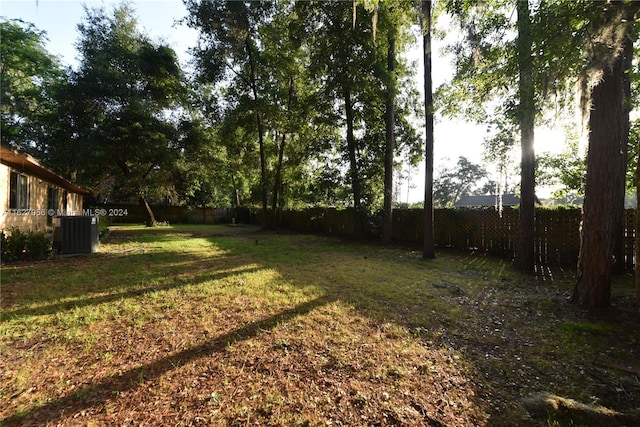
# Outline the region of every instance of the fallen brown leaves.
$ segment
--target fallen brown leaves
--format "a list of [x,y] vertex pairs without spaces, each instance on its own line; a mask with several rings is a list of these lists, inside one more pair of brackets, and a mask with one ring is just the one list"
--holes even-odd
[[[228,332],[223,339],[197,340],[197,336],[207,335],[190,325],[178,334],[165,337],[158,325],[117,335],[116,331],[129,330],[117,324],[90,353],[69,344],[58,350],[58,357],[34,364],[40,370],[32,375],[30,389],[11,397],[9,405],[3,407],[3,414],[10,414],[18,407],[33,406],[32,410],[17,420],[17,424],[84,425],[89,421],[97,425],[132,423],[150,425],[176,424],[193,425],[474,425],[482,422],[483,417],[464,372],[448,352],[434,351],[396,336],[395,326],[381,325],[350,312],[348,325],[341,324],[348,309],[331,302],[291,317],[286,323],[278,321]],[[38,402],[29,399],[36,393],[45,398]],[[11,379],[11,369],[4,376],[5,381]],[[21,361],[11,360],[8,367]],[[324,333],[309,333],[315,329]]]
[[[640,380],[636,373],[614,368],[625,360],[638,360],[639,320],[633,304],[627,296],[616,297],[616,308],[607,314],[591,315],[565,303],[566,284],[545,282],[504,272],[504,265],[484,258],[469,268],[469,256],[442,254],[440,264],[425,265],[401,251],[369,247],[366,258],[352,248],[338,254],[339,244],[315,250],[312,261],[290,265],[283,261],[272,264],[267,255],[276,250],[267,239],[282,241],[288,253],[312,247],[311,239],[260,234],[261,245],[251,245],[255,236],[247,235],[247,253],[237,252],[238,241],[229,242],[223,256],[192,260],[196,250],[179,262],[152,251],[138,259],[151,275],[157,267],[167,269],[132,287],[106,289],[88,299],[86,308],[56,301],[47,309],[20,306],[20,292],[35,284],[22,280],[2,285],[12,296],[2,307],[9,312],[0,348],[3,425],[66,425],[363,426],[428,426],[547,425],[521,405],[522,399],[547,393],[611,409],[616,414],[635,410],[640,399]],[[12,329],[29,327],[12,321],[25,317],[43,323],[23,339]],[[116,254],[94,259],[98,275],[101,261],[113,268],[129,254]],[[379,280],[386,271],[396,271],[395,279]],[[407,299],[405,284],[415,291]],[[168,269],[169,260],[175,264],[175,270]]]

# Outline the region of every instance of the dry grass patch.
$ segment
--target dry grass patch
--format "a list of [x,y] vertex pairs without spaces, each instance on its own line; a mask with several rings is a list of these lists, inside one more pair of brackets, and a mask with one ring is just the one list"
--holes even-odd
[[[535,283],[534,279],[515,274],[502,262],[466,254],[443,254],[429,263],[410,251],[368,246],[315,236],[265,233],[249,227],[165,227],[156,230],[122,226],[115,227],[99,254],[3,267],[2,321],[0,325],[1,393],[3,425],[110,425],[114,424],[256,426],[384,425],[449,426],[541,424],[519,406],[520,398],[547,391],[577,399],[598,391],[595,382],[578,391],[579,367],[543,364],[555,356],[560,364],[576,358],[578,366],[602,347],[594,347],[595,340],[605,340],[614,329],[604,327],[576,342],[568,356],[559,347],[568,332],[583,333],[587,324],[559,299],[566,285]],[[620,378],[608,373],[602,387],[613,387]],[[625,392],[635,397],[638,390],[624,382]],[[579,327],[564,327],[574,320]],[[562,318],[560,309],[571,313]]]

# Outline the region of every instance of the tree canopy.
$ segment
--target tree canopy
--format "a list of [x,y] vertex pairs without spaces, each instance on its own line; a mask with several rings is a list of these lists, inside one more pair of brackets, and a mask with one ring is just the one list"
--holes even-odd
[[[565,155],[538,158],[538,174],[555,177],[569,189],[585,191],[585,220],[592,206],[608,206],[611,217],[585,221],[584,233],[602,233],[596,225],[610,222],[617,231],[626,183],[635,183],[627,152],[637,156],[637,125],[629,124],[629,112],[637,103],[637,71],[632,69],[638,9],[636,2],[467,0],[428,2],[368,0],[364,1],[303,1],[255,2],[186,0],[186,23],[200,33],[189,72],[182,70],[172,47],[153,40],[138,28],[134,10],[127,2],[108,10],[87,8],[77,44],[79,66],[65,69],[44,48],[45,35],[28,23],[2,21],[2,142],[29,150],[71,180],[91,188],[98,200],[127,200],[133,197],[171,204],[259,206],[265,225],[275,225],[281,208],[326,205],[354,208],[363,222],[366,214],[384,209],[383,237],[389,241],[395,172],[405,164],[415,164],[426,150],[426,187],[437,204],[449,205],[460,195],[474,191],[489,192],[489,187],[472,188],[487,172],[463,157],[452,171],[440,167],[440,176],[433,180],[433,113],[460,117],[489,127],[492,135],[486,139],[486,154],[504,171],[514,161],[507,155],[520,145],[520,231],[515,265],[522,270],[532,270],[536,158],[534,150],[534,130],[552,118],[566,117],[575,99],[579,97],[584,119],[569,132],[588,124],[589,154],[586,163],[576,157],[576,143],[568,141]],[[453,59],[454,72],[449,81],[431,96],[430,70],[431,35],[440,16],[447,16],[447,30],[462,34],[446,48]],[[406,55],[419,47],[417,35],[422,35],[425,99],[419,100],[414,69]],[[594,183],[616,182],[608,200]],[[615,235],[603,245],[614,248],[621,242]],[[618,160],[608,166],[595,160],[613,156]],[[598,305],[581,297],[580,304]],[[615,127],[615,139],[607,137]]]
[[51,101],[52,87],[63,77],[63,71],[59,60],[48,52],[45,47],[46,35],[31,24],[15,20],[10,21],[3,19],[0,23],[0,76],[0,100],[0,132],[2,143],[19,147],[33,153],[32,146],[41,140],[41,129],[44,119],[54,106]]

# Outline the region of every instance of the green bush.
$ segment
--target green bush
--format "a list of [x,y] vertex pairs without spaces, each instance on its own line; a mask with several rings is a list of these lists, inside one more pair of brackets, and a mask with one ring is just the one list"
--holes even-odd
[[105,233],[108,229],[108,217],[106,216],[98,216],[98,222],[99,232],[101,235]]
[[46,259],[52,252],[52,240],[43,232],[32,231],[24,232],[18,228],[10,228],[7,233],[0,231],[1,243],[1,247],[2,263],[17,261],[35,260]]

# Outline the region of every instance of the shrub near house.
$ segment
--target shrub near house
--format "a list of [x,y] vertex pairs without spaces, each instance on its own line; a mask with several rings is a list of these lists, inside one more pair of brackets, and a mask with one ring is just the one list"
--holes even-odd
[[51,239],[43,232],[31,230],[27,232],[24,232],[18,228],[13,228],[7,233],[1,230],[0,235],[1,261],[3,264],[9,262],[18,261],[37,260],[47,258],[52,252]]

